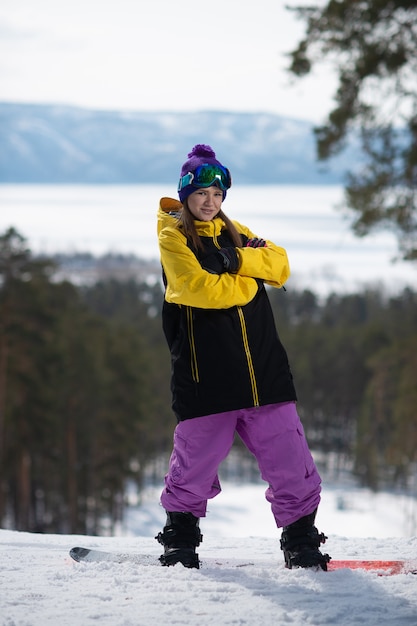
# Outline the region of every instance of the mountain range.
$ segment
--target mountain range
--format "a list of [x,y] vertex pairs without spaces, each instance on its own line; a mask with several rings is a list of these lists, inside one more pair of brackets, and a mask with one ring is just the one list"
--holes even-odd
[[355,161],[354,149],[350,148],[326,165],[317,162],[312,122],[261,112],[251,113],[213,111],[185,112],[94,110],[62,105],[28,104],[0,102],[0,183],[87,184],[118,184],[169,183],[177,179],[181,166],[194,144],[203,143],[211,145],[216,152],[218,159],[229,167],[234,181],[243,184],[340,184],[346,171]]

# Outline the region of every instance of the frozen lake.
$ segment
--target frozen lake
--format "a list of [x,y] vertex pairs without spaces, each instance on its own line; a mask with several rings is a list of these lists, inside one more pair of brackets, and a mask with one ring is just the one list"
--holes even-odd
[[[258,235],[271,240],[287,249],[293,275],[288,285],[308,287],[318,293],[356,291],[364,286],[380,284],[390,291],[397,291],[408,285],[415,287],[417,282],[417,270],[414,264],[393,261],[397,253],[395,238],[387,232],[361,239],[356,238],[351,234],[348,221],[337,208],[343,198],[343,188],[328,186],[297,186],[274,185],[270,186],[236,186],[230,190],[223,207],[228,216],[245,224]],[[110,252],[132,253],[146,259],[158,258],[156,231],[156,213],[160,197],[165,196],[177,197],[173,185],[91,185],[0,185],[0,233],[13,225],[28,241],[29,247],[35,252],[91,252],[95,254]]]

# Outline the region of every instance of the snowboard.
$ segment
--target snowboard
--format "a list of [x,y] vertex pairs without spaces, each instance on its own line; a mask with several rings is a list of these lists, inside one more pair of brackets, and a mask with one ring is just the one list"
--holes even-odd
[[[417,574],[417,557],[416,559],[388,560],[340,560],[332,559],[327,566],[327,571],[345,570],[364,570],[387,576],[399,574]],[[157,556],[135,553],[119,553],[81,547],[75,547],[70,550],[70,557],[77,562],[101,562],[122,563],[129,562],[137,565],[154,566],[161,566]],[[242,568],[254,566],[277,566],[272,560],[244,559],[221,557],[205,557],[200,560],[200,568]]]

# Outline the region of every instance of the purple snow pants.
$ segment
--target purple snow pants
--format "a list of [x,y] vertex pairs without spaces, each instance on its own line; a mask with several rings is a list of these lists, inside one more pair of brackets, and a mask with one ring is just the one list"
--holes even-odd
[[295,402],[289,402],[221,413],[182,421],[178,424],[174,433],[174,447],[171,455],[168,472],[165,478],[165,487],[161,495],[161,505],[168,511],[192,512],[196,517],[205,517],[208,499],[213,498],[222,491],[218,475],[219,466],[231,449],[236,431],[250,452],[256,457],[262,478],[269,484],[265,494],[278,527],[283,527],[314,511],[320,502],[321,481],[305,439],[304,431],[297,412]]

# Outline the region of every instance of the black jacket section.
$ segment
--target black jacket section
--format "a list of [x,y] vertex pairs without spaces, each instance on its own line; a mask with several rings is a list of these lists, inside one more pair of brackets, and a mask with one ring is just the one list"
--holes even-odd
[[[296,394],[286,352],[278,336],[268,296],[262,281],[258,281],[258,293],[252,301],[243,307],[233,307],[226,309],[200,309],[163,302],[163,328],[171,352],[172,368],[171,388],[173,399],[173,409],[178,421],[211,414],[256,406],[296,400]],[[218,249],[210,238],[202,238],[205,251],[194,251],[202,264],[205,255]],[[234,245],[225,231],[218,239],[220,247]]]

